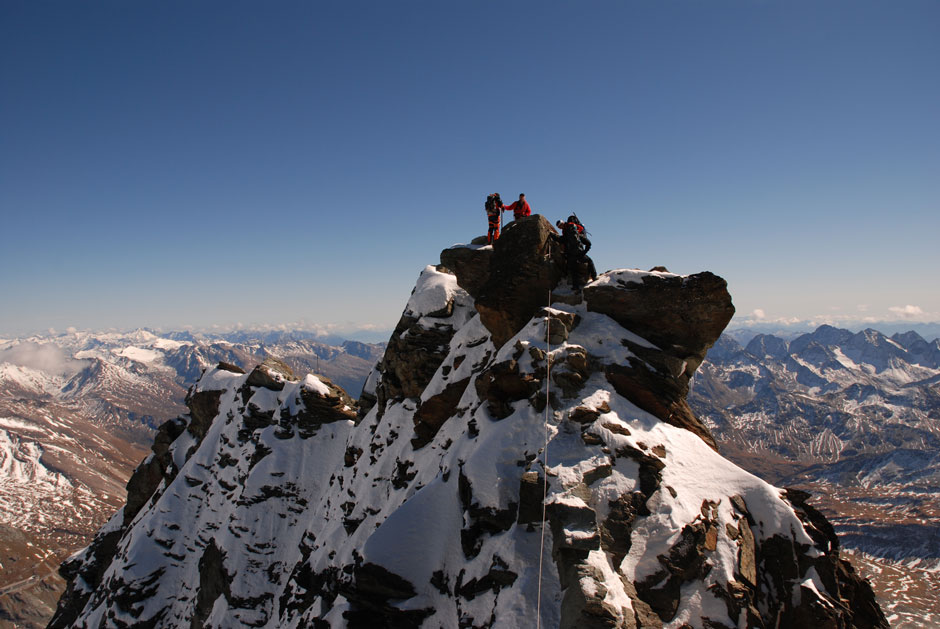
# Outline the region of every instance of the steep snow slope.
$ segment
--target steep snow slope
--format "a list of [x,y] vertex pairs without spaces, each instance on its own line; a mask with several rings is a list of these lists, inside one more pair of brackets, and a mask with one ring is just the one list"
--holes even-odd
[[542,216],[510,224],[495,247],[457,247],[441,254],[444,265],[425,269],[373,377],[368,380],[359,415],[344,392],[320,378],[296,379],[285,364],[270,359],[247,375],[227,364],[206,372],[188,398],[189,414],[162,426],[151,455],[134,473],[126,506],[63,571],[71,582],[51,626],[377,627],[602,627],[887,626],[868,586],[841,560],[831,527],[799,492],[780,491],[725,460],[712,447],[713,439],[684,402],[691,376],[733,312],[723,281],[707,273],[688,277],[633,271],[608,272],[580,296],[559,289],[548,308],[545,297],[559,284],[565,265],[549,247],[552,229]]

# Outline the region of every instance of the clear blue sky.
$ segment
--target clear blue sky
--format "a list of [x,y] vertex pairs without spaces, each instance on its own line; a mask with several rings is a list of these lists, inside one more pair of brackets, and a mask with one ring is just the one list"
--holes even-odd
[[486,193],[497,190],[508,200],[525,191],[535,210],[554,220],[576,210],[591,232],[598,269],[662,265],[679,274],[710,270],[728,279],[739,314],[805,318],[819,315],[940,318],[940,3],[933,0],[867,1],[459,2],[455,0],[375,2],[96,2],[3,0],[0,17],[0,335],[71,326],[82,328],[278,323],[393,326],[422,267],[437,262],[440,249],[486,232],[482,205]]

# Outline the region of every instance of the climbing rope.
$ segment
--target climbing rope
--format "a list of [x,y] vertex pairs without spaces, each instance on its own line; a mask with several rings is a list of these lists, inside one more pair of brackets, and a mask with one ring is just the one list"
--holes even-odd
[[[546,505],[548,485],[548,461],[549,431],[550,385],[551,360],[550,351],[550,312],[546,309],[546,374],[544,434],[543,459],[543,475],[544,479],[543,486],[541,532],[539,560],[537,607],[537,629],[540,629],[541,615],[542,580],[546,517]],[[552,295],[550,288],[548,303],[550,308]]]

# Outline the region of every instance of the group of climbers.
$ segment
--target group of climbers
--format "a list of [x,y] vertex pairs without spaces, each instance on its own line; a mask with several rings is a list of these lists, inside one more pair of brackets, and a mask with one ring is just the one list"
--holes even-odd
[[502,220],[502,213],[506,211],[511,211],[515,220],[531,215],[531,207],[525,199],[525,194],[520,192],[519,199],[508,206],[504,206],[499,193],[494,193],[487,196],[485,204],[485,210],[488,222],[487,243],[491,244],[499,238],[500,229]]
[[[572,213],[565,222],[556,221],[556,225],[561,231],[561,235],[553,235],[553,239],[562,246],[571,285],[574,290],[580,291],[586,280],[591,282],[597,278],[596,268],[593,261],[587,254],[592,244],[585,234],[585,228],[576,215]],[[521,193],[517,201],[505,207],[498,192],[487,196],[485,207],[488,222],[487,243],[491,245],[499,238],[503,212],[512,210],[514,221],[531,215],[531,207],[525,198],[525,194]]]

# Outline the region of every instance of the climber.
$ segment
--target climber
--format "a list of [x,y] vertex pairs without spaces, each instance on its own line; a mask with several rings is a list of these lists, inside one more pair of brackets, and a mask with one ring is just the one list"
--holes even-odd
[[499,238],[500,232],[501,215],[505,208],[498,192],[487,196],[485,204],[485,211],[487,215],[488,223],[487,244],[493,244]]
[[593,261],[587,254],[592,245],[585,233],[584,227],[576,215],[572,213],[565,222],[557,221],[556,226],[562,231],[561,236],[555,236],[556,240],[560,241],[565,256],[567,269],[572,288],[576,291],[580,291],[584,283],[583,281],[585,266],[587,271],[588,281],[594,281],[597,277],[596,269]]
[[513,211],[514,221],[531,215],[531,208],[525,198],[525,193],[520,193],[518,201],[514,202],[505,209],[508,211]]

